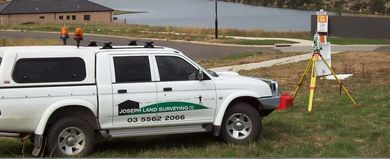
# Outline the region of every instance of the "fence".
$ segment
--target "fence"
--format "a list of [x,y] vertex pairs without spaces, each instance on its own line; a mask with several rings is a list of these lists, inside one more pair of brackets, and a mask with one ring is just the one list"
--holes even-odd
[[[369,17],[347,16],[341,16],[329,15],[329,36],[342,37],[355,38],[378,39],[390,39],[390,17]],[[317,16],[312,14],[311,19],[311,31],[314,36],[315,32],[317,27]]]

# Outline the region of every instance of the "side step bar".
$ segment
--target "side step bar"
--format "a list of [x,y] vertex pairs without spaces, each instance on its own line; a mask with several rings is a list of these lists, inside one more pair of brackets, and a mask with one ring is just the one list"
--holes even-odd
[[158,135],[171,134],[191,133],[202,132],[207,132],[207,129],[200,124],[196,125],[192,125],[174,126],[170,126],[151,128],[136,128],[126,129],[110,130],[108,131],[110,136],[113,138],[125,137],[140,136]]
[[20,133],[14,133],[0,132],[0,137],[13,137],[18,138],[22,136]]

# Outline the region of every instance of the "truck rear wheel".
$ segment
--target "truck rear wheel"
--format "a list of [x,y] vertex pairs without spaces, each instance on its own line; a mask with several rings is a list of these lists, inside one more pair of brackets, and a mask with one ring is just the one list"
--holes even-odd
[[221,134],[221,138],[225,141],[229,143],[233,143],[237,144],[248,143],[257,140],[260,136],[261,131],[262,127],[262,123],[261,118],[257,110],[250,105],[245,103],[237,103],[227,110],[223,120]]
[[48,129],[47,140],[47,147],[46,152],[48,157],[82,157],[87,155],[91,153],[93,149],[94,145],[95,135],[93,130],[88,124],[88,123],[80,118],[74,117],[67,117],[62,119],[61,119],[56,122]]

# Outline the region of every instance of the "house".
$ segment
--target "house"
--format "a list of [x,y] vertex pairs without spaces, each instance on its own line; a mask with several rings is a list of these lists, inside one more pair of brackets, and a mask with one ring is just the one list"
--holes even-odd
[[91,2],[87,0],[14,0],[0,5],[0,25],[15,24],[41,23],[45,24],[50,23],[93,23],[108,23],[112,22],[112,15],[113,9]]

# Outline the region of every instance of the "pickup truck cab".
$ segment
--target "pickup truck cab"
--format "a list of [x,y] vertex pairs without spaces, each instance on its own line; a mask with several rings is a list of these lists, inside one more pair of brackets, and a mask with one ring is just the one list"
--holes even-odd
[[85,156],[92,152],[96,141],[103,139],[138,136],[203,132],[210,132],[215,135],[230,143],[246,143],[256,140],[260,135],[262,122],[262,118],[268,115],[277,107],[280,97],[277,81],[258,78],[245,77],[233,72],[214,72],[203,68],[179,51],[169,48],[148,44],[144,46],[115,46],[107,45],[103,47],[47,46],[0,47],[0,136],[9,137],[30,138],[34,145],[33,156],[44,154],[60,157]]

